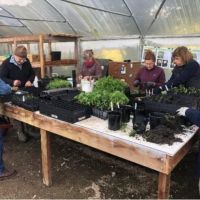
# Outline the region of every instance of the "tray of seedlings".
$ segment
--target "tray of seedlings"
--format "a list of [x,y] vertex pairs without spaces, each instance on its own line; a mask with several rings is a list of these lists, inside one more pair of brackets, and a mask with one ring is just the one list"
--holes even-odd
[[180,87],[172,89],[165,94],[153,95],[149,97],[143,99],[144,106],[146,111],[155,112],[164,112],[174,114],[178,108],[183,107],[181,106],[190,107],[195,109],[199,109],[200,107],[200,91],[199,89],[191,88],[185,88],[181,86]]
[[12,104],[16,105],[31,111],[35,111],[39,110],[39,101],[40,101],[39,97],[35,96],[32,94],[26,91],[20,90],[16,92],[12,95],[11,103],[12,101]]

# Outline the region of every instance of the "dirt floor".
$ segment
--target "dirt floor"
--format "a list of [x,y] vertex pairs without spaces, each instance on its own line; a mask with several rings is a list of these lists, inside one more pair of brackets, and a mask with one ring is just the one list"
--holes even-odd
[[[75,199],[126,199],[157,198],[157,181],[158,173],[152,170],[146,168],[123,160],[82,145],[54,135],[51,136],[52,154],[52,172],[53,186],[47,187],[42,184],[41,171],[40,146],[40,140],[31,139],[26,143],[19,142],[14,131],[10,131],[6,137],[5,151],[4,158],[6,165],[15,168],[18,172],[16,176],[8,180],[0,181],[0,198],[3,199],[41,199]],[[194,169],[196,161],[197,151],[197,144],[192,150],[175,169],[172,174],[171,181],[171,187],[170,198],[185,199],[199,199],[197,181],[197,179],[194,174]]]

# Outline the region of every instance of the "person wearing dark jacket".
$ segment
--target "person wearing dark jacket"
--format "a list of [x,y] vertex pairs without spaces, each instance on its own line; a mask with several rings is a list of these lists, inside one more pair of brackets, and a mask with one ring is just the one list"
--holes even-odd
[[[177,115],[186,117],[187,118],[191,121],[190,122],[198,126],[199,128],[200,126],[200,110],[198,110],[186,107],[182,107],[177,110]],[[197,174],[199,178],[199,195],[200,193],[200,142],[199,145],[199,150],[198,154],[197,167]]]
[[[14,170],[5,168],[4,162],[3,159],[3,153],[4,137],[4,129],[2,128],[0,128],[0,181],[5,179],[8,178],[9,178],[17,172]],[[3,81],[0,78],[0,93],[1,95],[5,95],[11,93],[11,87]]]
[[27,51],[25,47],[20,45],[21,46],[17,46],[14,52],[14,55],[13,55],[4,61],[1,66],[1,70],[0,77],[3,81],[11,86],[22,87],[31,87],[33,83],[35,77],[35,73],[31,65],[29,60],[27,58]]
[[[1,66],[1,70],[0,77],[3,81],[13,87],[24,88],[29,88],[33,86],[33,82],[35,78],[35,73],[27,57],[27,49],[22,45],[18,46],[17,46],[15,50],[13,55],[4,61],[3,62]],[[20,122],[13,120],[14,125],[17,129],[17,133],[19,141],[26,142],[28,138],[28,137],[24,130],[25,125]]]
[[139,88],[142,92],[143,91],[146,89],[148,89],[160,86],[164,84],[165,82],[165,74],[163,69],[155,65],[156,58],[154,53],[150,50],[147,50],[144,57],[144,64],[145,66],[140,69],[136,75],[133,83],[135,87],[136,86],[139,86]]
[[174,65],[175,63],[175,68],[173,69],[172,74],[169,80],[164,84],[158,88],[155,89],[155,93],[159,93],[165,90],[169,90],[170,88],[180,86],[178,85],[183,85],[183,86],[188,88],[189,87],[199,88],[200,90],[200,67],[198,63],[194,60],[192,54],[186,47],[182,46],[177,48],[176,48],[172,54],[172,58]]

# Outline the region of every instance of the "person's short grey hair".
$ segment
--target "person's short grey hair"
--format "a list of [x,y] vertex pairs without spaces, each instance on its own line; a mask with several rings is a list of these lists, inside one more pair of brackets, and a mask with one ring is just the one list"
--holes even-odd
[[27,50],[25,46],[21,45],[19,46],[17,46],[14,52],[14,56],[15,55],[22,58],[27,58]]

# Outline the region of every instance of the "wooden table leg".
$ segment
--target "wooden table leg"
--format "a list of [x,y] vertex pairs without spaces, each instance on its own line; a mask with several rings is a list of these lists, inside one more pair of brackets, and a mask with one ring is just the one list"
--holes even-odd
[[42,165],[42,171],[43,179],[43,183],[48,186],[52,185],[51,170],[51,153],[50,142],[49,133],[48,135],[47,131],[40,129],[41,139],[41,149]]
[[168,199],[169,195],[170,187],[170,178],[171,174],[167,175],[168,174],[159,173],[158,186],[158,199]]

